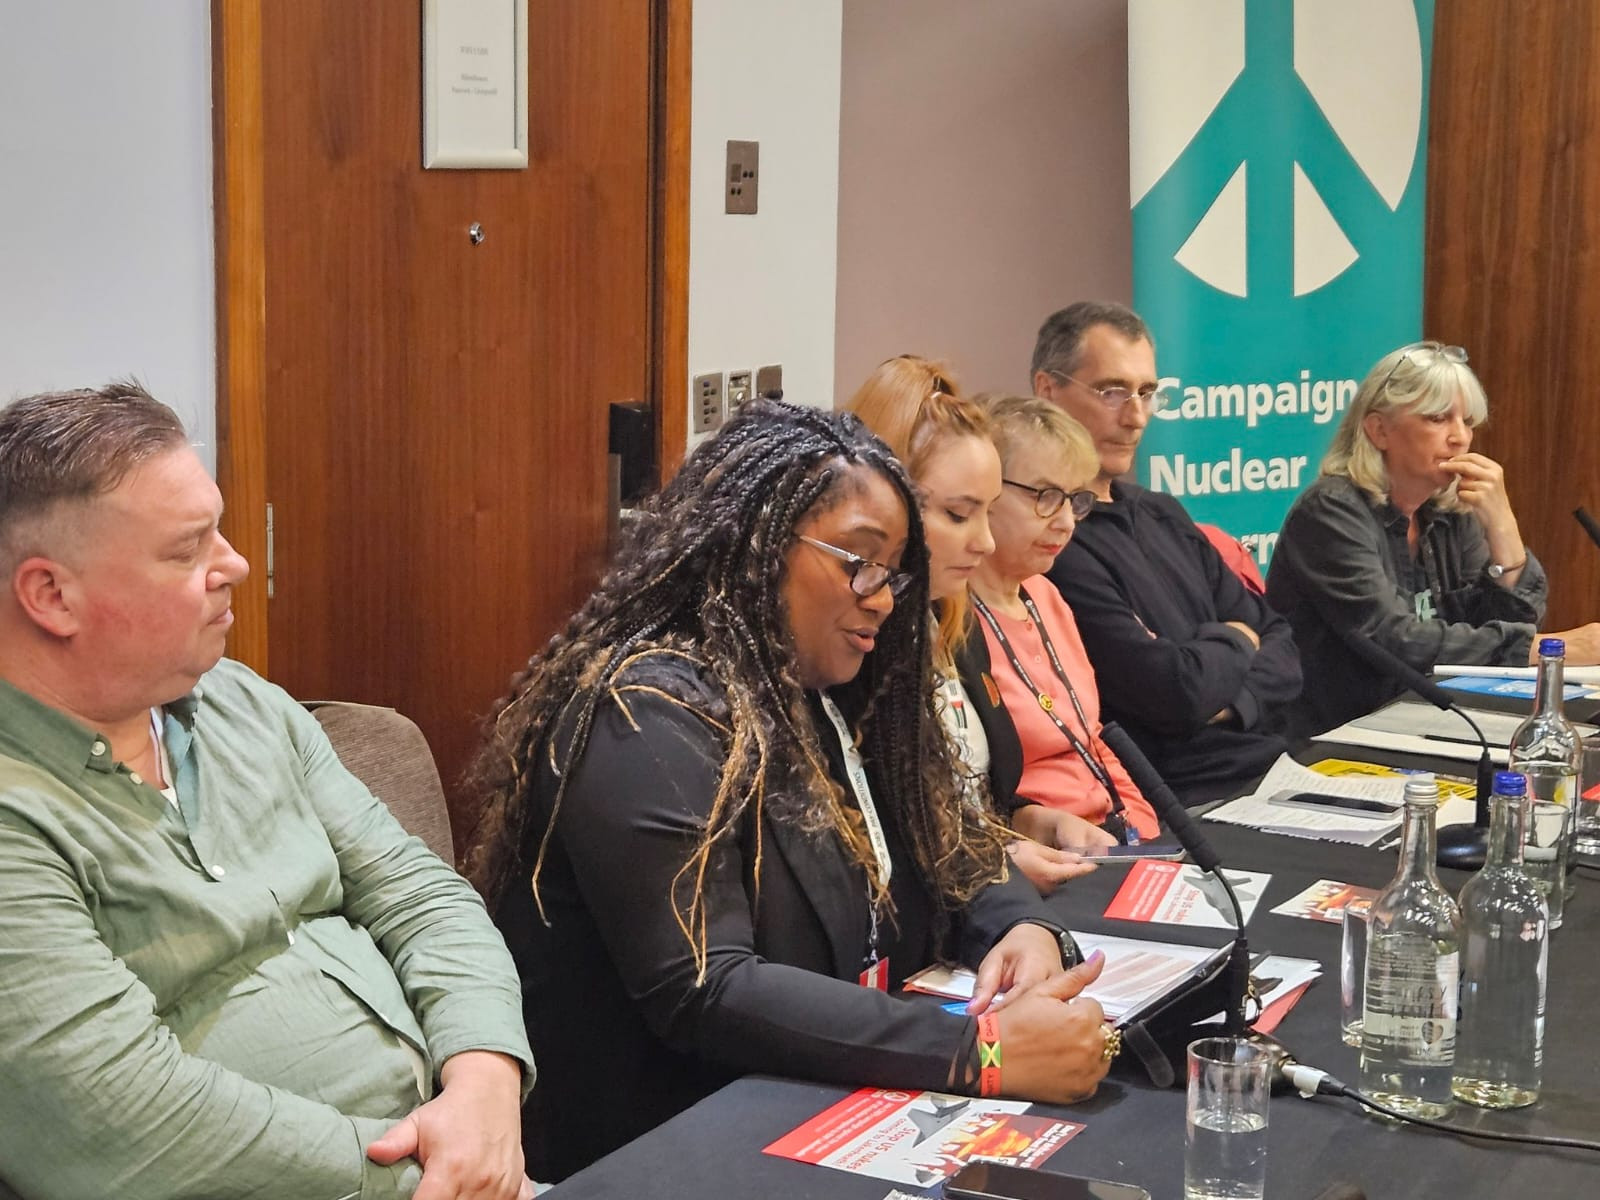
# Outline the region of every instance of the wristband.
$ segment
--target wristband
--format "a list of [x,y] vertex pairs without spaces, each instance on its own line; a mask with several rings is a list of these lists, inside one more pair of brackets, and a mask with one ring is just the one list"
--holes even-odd
[[1000,1081],[1002,1058],[998,1015],[990,1011],[978,1018],[977,1026],[978,1032],[977,1043],[980,1069],[979,1078],[979,1095],[984,1098],[998,1097],[1002,1091]]

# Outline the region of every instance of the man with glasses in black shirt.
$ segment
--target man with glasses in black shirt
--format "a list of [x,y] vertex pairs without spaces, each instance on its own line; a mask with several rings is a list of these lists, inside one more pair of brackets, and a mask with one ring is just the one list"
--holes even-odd
[[1032,391],[1058,405],[1088,429],[1100,459],[1093,506],[1048,574],[1072,609],[1097,676],[1106,715],[1122,724],[1186,805],[1235,793],[1265,771],[1286,746],[1280,735],[1284,709],[1301,691],[1301,668],[1288,624],[1241,584],[1177,501],[1129,482],[1137,447],[1151,415],[1164,404],[1150,331],[1140,316],[1119,303],[1079,302],[1050,316],[1040,329],[1031,364]]

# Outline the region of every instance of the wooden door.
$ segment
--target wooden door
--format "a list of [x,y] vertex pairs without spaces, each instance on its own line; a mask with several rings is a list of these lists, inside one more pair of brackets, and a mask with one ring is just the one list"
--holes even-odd
[[[221,0],[222,16],[249,37],[244,7],[259,24],[262,492],[272,511],[272,596],[266,603],[270,676],[299,698],[329,697],[392,705],[422,725],[448,783],[460,773],[476,740],[476,726],[516,669],[591,589],[603,560],[607,520],[607,405],[636,397],[661,399],[661,258],[659,45],[665,4],[648,0],[529,0],[530,162],[526,170],[426,171],[420,167],[420,3],[298,0],[250,5]],[[225,343],[221,377],[239,379],[238,357]],[[219,241],[219,279],[239,254]],[[247,110],[235,68],[233,111]],[[239,456],[234,446],[224,451],[224,482]],[[248,207],[235,169],[233,207]],[[457,837],[471,818],[456,798]]]
[[1463,345],[1489,396],[1491,421],[1472,447],[1501,461],[1522,534],[1551,576],[1546,629],[1564,629],[1600,618],[1600,555],[1571,515],[1581,505],[1600,515],[1600,412],[1592,382],[1600,372],[1600,292],[1594,287],[1600,256],[1600,77],[1591,66],[1600,51],[1600,7],[1588,0],[1548,0],[1536,5],[1509,6],[1494,0],[1455,0],[1437,5],[1430,107],[1425,336]]

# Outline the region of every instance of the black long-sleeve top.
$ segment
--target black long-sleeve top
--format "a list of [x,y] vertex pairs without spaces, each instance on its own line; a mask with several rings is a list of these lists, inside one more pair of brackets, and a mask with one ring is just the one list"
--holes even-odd
[[1311,736],[1365,713],[1399,694],[1402,686],[1378,673],[1348,650],[1350,638],[1370,640],[1424,674],[1440,662],[1527,666],[1531,644],[1545,609],[1548,578],[1531,551],[1514,587],[1508,589],[1489,577],[1490,555],[1480,521],[1469,511],[1441,509],[1431,499],[1418,509],[1419,543],[1414,557],[1407,542],[1408,518],[1388,501],[1374,501],[1343,476],[1322,476],[1298,498],[1288,514],[1269,570],[1267,598],[1291,623],[1310,685],[1295,708],[1293,726],[1300,733]]
[[[1176,500],[1132,484],[1115,482],[1111,502],[1096,502],[1048,574],[1071,606],[1099,683],[1105,719],[1119,721],[1185,804],[1201,803],[1229,793],[1263,773],[1287,746],[1278,733],[1285,726],[1287,705],[1301,692],[1300,662],[1289,625],[1260,598],[1247,591]],[[1227,621],[1246,623],[1260,638],[1259,650]],[[1231,717],[1213,725],[1212,716],[1231,708]]]
[[[743,1073],[762,1072],[844,1083],[943,1089],[954,1062],[971,1052],[975,1021],[860,985],[870,923],[866,876],[831,832],[809,833],[777,815],[774,796],[758,831],[751,819],[714,855],[705,882],[707,963],[705,983],[696,985],[694,960],[669,899],[675,876],[690,856],[715,794],[725,749],[717,691],[689,665],[635,668],[600,702],[586,753],[572,769],[539,885],[550,924],[541,922],[528,886],[515,885],[496,916],[524,981],[524,1011],[541,1074],[523,1115],[530,1172],[540,1179],[561,1178],[653,1127]],[[1006,930],[1023,919],[1059,929],[1033,888],[1018,874],[986,888],[968,907],[949,945],[936,944],[931,900],[904,845],[897,805],[874,786],[894,868],[891,885],[898,921],[880,932],[894,984],[946,954],[973,965]],[[538,792],[543,817],[555,789],[546,748],[542,747]],[[819,723],[833,778],[846,779],[832,729]]]

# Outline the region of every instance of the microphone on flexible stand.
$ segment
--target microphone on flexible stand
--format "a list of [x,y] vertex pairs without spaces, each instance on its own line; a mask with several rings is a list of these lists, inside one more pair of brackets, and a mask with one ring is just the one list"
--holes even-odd
[[1482,868],[1486,856],[1489,822],[1489,798],[1492,792],[1494,767],[1488,743],[1478,723],[1442,688],[1407,663],[1377,643],[1350,632],[1343,639],[1350,650],[1380,674],[1426,700],[1441,710],[1455,713],[1469,725],[1482,747],[1476,774],[1475,814],[1473,824],[1445,827],[1437,832],[1437,863],[1442,866],[1469,870]]
[[1222,870],[1220,858],[1191,816],[1126,731],[1113,721],[1102,725],[1101,737],[1127,771],[1130,778],[1196,865],[1219,881],[1231,904],[1236,930],[1228,965],[1230,1002],[1225,1013],[1226,1029],[1230,1035],[1241,1036],[1248,1032],[1243,1003],[1248,992],[1250,963],[1242,909],[1233,886]]
[[1600,548],[1600,523],[1583,507],[1581,506],[1574,510],[1573,515],[1596,546]]

